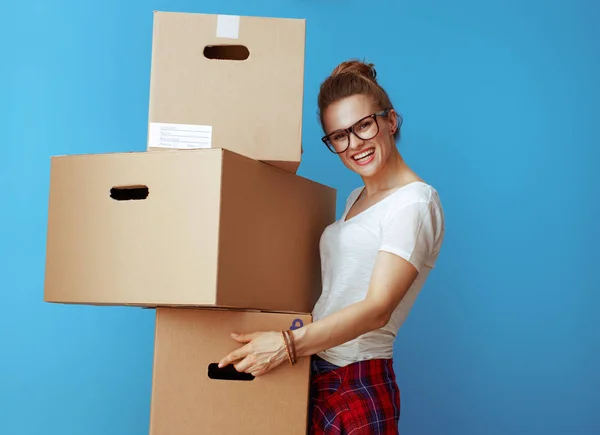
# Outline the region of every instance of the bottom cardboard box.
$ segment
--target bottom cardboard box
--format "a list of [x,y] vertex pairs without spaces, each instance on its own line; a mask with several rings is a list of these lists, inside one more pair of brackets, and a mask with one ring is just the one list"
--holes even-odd
[[302,357],[294,367],[286,362],[264,375],[251,379],[233,370],[220,370],[216,367],[219,360],[228,353],[242,345],[231,338],[230,333],[278,330],[301,327],[312,320],[309,314],[290,314],[203,308],[181,308],[159,307],[156,311],[156,327],[150,424],[150,435],[229,435],[306,434],[307,426],[310,374],[310,360]]

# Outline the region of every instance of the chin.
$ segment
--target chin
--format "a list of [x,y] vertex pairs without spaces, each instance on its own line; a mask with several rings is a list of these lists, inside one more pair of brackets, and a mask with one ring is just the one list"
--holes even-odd
[[381,168],[380,166],[370,165],[370,167],[366,167],[356,168],[353,169],[355,173],[356,173],[363,178],[370,178],[374,176],[378,173]]

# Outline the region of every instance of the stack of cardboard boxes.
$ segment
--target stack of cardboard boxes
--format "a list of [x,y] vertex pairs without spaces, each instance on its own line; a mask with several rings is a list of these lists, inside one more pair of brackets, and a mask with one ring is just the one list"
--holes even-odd
[[306,358],[293,367],[287,363],[257,379],[215,366],[223,356],[242,345],[231,338],[230,333],[290,329],[305,326],[322,287],[318,246],[322,230],[335,219],[336,190],[296,175],[301,155],[305,28],[304,20],[156,12],[154,18],[147,152],[59,156],[52,158],[48,223],[45,298],[46,302],[103,305],[122,305],[156,308],[156,321],[150,435],[302,434],[306,433],[310,366]]

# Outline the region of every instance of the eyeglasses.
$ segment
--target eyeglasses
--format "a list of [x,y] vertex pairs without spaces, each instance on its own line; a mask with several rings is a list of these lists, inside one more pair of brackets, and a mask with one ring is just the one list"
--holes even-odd
[[337,130],[323,137],[322,140],[331,152],[338,154],[345,152],[349,148],[350,142],[350,134],[352,133],[360,139],[365,140],[369,140],[375,137],[379,132],[379,126],[377,121],[377,117],[389,115],[388,114],[391,109],[386,109],[366,116],[355,123],[350,127],[343,129]]

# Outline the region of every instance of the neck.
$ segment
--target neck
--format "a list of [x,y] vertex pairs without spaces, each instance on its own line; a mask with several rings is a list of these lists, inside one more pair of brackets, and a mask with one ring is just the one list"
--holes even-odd
[[382,168],[378,173],[371,177],[363,178],[367,195],[369,196],[377,194],[377,193],[397,188],[402,186],[411,180],[411,176],[412,172],[400,154],[397,148],[393,147],[391,152],[387,160]]

